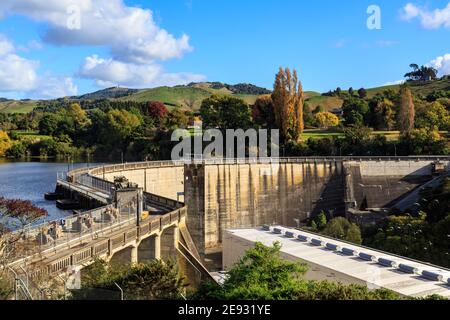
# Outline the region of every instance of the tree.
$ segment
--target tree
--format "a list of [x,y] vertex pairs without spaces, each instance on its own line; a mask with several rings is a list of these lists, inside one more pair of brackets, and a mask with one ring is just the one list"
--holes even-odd
[[304,101],[304,95],[302,85],[298,78],[297,72],[295,68],[292,74],[289,68],[284,69],[280,68],[275,80],[272,98],[274,106],[276,123],[281,132],[281,138],[285,141],[293,140],[294,141],[299,141],[304,129],[303,109]]
[[148,102],[147,113],[148,115],[153,118],[159,121],[161,120],[167,116],[169,112],[167,108],[164,103],[158,101]]
[[135,132],[140,126],[141,124],[140,118],[130,112],[123,109],[112,109],[107,113],[106,118],[106,131],[104,137],[106,144],[112,146],[119,146],[124,153],[129,143],[132,139]]
[[59,117],[55,114],[51,113],[46,113],[42,118],[39,123],[39,130],[42,135],[46,135],[53,136],[58,128]]
[[276,127],[275,118],[274,106],[271,95],[263,95],[265,96],[258,97],[254,104],[252,108],[252,114],[253,122],[263,128],[272,129]]
[[234,129],[240,129],[247,130],[251,125],[251,115],[249,106],[241,99],[230,96],[214,95],[202,101],[200,111],[204,127],[209,129],[216,128],[221,130]]
[[180,108],[174,108],[169,114],[167,118],[167,126],[171,129],[177,129],[186,128],[188,125],[189,120],[188,117],[185,112],[179,109]]
[[363,99],[367,97],[367,92],[364,88],[360,88],[358,91],[358,95],[360,99]]
[[394,103],[385,98],[377,102],[374,112],[374,124],[377,129],[382,130],[387,130],[389,131],[393,129],[395,125],[395,114]]
[[349,98],[344,100],[343,107],[342,106],[343,112],[343,117],[345,121],[345,126],[356,125],[361,126],[366,123],[366,119],[369,113],[369,108],[368,103],[364,100],[359,99],[354,97]]
[[361,236],[361,232],[359,228],[356,224],[351,223],[345,218],[341,217],[337,217],[329,222],[323,230],[323,234],[339,239],[344,240],[358,244],[361,244],[362,240]]
[[403,133],[408,132],[414,129],[415,115],[415,108],[411,91],[406,85],[402,85],[400,92],[400,103],[399,122],[398,122],[400,130]]
[[[23,228],[36,222],[40,219],[48,215],[47,211],[32,204],[32,202],[18,199],[7,199],[0,196],[0,280],[2,277],[2,273],[5,269],[4,266],[19,257],[27,250],[26,244],[23,240],[25,232]],[[13,230],[17,232],[12,233]]]
[[408,81],[429,81],[436,80],[437,78],[438,70],[432,67],[422,66],[420,67],[416,64],[411,64],[410,66],[413,70],[412,72],[406,73],[404,77],[408,78]]
[[326,227],[327,223],[327,217],[324,211],[321,211],[313,220],[317,229],[317,230],[321,231],[322,230]]
[[333,113],[327,112],[319,112],[314,116],[317,123],[320,128],[324,128],[335,127],[339,125],[339,118],[335,115]]
[[434,130],[446,130],[450,129],[450,113],[444,105],[438,101],[435,101],[422,107],[417,110],[417,118],[416,122],[418,127],[431,129]]
[[1,157],[5,156],[6,152],[11,148],[12,144],[12,143],[7,133],[3,131],[0,131],[0,157]]

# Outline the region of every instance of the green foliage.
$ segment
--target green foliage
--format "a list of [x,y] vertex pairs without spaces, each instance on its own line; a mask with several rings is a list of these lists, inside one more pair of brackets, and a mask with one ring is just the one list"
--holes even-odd
[[408,155],[445,155],[449,154],[449,150],[447,146],[446,141],[440,134],[439,132],[434,130],[420,129],[415,129],[401,135],[399,141],[399,148],[402,153]]
[[341,284],[329,282],[306,281],[302,278],[307,270],[306,266],[280,259],[280,245],[275,243],[273,247],[266,247],[258,242],[254,248],[249,250],[246,254],[236,265],[232,267],[223,286],[219,286],[210,282],[204,283],[193,298],[211,300],[398,300],[402,298],[393,292],[385,289],[370,291],[364,286],[354,285],[346,286]]
[[364,243],[370,246],[393,253],[429,262],[446,267],[450,267],[450,239],[448,236],[450,232],[450,178],[446,178],[438,188],[424,190],[421,194],[422,199],[420,205],[421,214],[415,217],[409,215],[391,216],[381,222],[374,228],[367,228],[363,233]]
[[98,292],[107,291],[113,292],[118,290],[115,282],[123,289],[125,300],[156,300],[181,299],[183,290],[185,286],[182,278],[178,275],[178,271],[174,263],[170,261],[164,262],[157,260],[151,262],[132,265],[111,265],[101,260],[96,260],[94,264],[83,270],[82,283],[82,289],[72,291],[73,299],[95,299]]
[[12,283],[11,282],[0,276],[0,300],[8,300],[12,298],[14,292]]
[[304,289],[304,283],[299,281],[300,277],[307,271],[305,266],[280,259],[279,252],[281,247],[279,243],[275,243],[273,247],[265,247],[262,243],[257,243],[255,248],[249,250],[243,258],[231,269],[223,286],[210,283],[203,284],[195,298],[207,299],[230,300],[283,300],[292,299],[295,293]]
[[369,115],[369,108],[368,103],[364,100],[354,97],[350,97],[344,101],[343,108],[342,106],[343,112],[343,117],[345,121],[346,126],[352,125],[361,126],[367,124],[367,119]]
[[356,224],[349,222],[346,218],[338,217],[333,219],[327,224],[322,233],[325,235],[338,239],[345,240],[357,244],[362,244],[361,232],[359,228]]
[[242,100],[234,97],[214,95],[208,98],[203,101],[200,110],[201,116],[203,120],[203,124],[205,128],[216,128],[221,130],[232,129],[248,129],[251,125],[251,115],[249,106]]
[[327,225],[327,217],[325,212],[323,211],[311,220],[310,225],[314,230],[322,231]]

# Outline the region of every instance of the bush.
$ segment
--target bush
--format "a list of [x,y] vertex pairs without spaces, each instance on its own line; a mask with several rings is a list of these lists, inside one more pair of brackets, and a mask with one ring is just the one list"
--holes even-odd
[[344,240],[358,244],[362,244],[362,240],[360,228],[355,224],[350,222],[345,218],[341,217],[337,217],[329,222],[323,230],[323,234],[339,239]]

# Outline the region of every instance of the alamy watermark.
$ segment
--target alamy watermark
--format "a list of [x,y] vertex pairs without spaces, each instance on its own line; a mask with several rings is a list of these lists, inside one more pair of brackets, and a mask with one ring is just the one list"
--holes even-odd
[[76,5],[71,5],[69,6],[68,6],[66,11],[68,16],[66,24],[66,27],[70,30],[80,30],[82,26],[81,23],[81,10],[80,6]]
[[278,129],[270,130],[264,129],[257,130],[253,129],[244,130],[242,129],[230,129],[224,130],[214,129],[204,130],[196,128],[192,131],[181,129],[175,130],[172,135],[171,140],[178,143],[172,150],[171,157],[173,161],[207,160],[216,159],[243,159],[247,158],[254,159],[270,159],[275,160],[279,158],[279,144],[280,137]]
[[380,30],[382,29],[381,10],[380,6],[376,5],[370,5],[367,9],[367,13],[369,16],[367,20],[367,28],[370,30]]

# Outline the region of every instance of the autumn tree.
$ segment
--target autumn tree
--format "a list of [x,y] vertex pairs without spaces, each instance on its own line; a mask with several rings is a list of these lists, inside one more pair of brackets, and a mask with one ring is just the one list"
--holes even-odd
[[154,101],[148,103],[147,111],[148,115],[155,119],[160,120],[167,116],[169,112],[167,108],[164,103],[158,101]]
[[3,131],[0,131],[0,157],[3,157],[8,149],[10,149],[10,148],[12,145],[11,141],[7,133]]
[[403,85],[400,90],[400,101],[399,124],[399,128],[402,133],[408,132],[414,129],[415,123],[415,108],[412,93],[410,89],[405,85]]
[[339,118],[335,115],[333,113],[327,112],[320,112],[314,115],[315,119],[320,128],[326,128],[335,127],[339,125]]
[[24,240],[25,231],[24,228],[29,225],[35,223],[48,214],[47,211],[34,205],[29,201],[17,199],[7,199],[0,196],[0,277],[1,279],[4,270],[3,266],[9,263],[20,256],[26,249],[26,244],[23,240]]
[[292,74],[289,68],[284,69],[280,68],[275,80],[272,98],[274,106],[275,116],[276,123],[281,132],[281,137],[286,141],[299,141],[304,129],[303,109],[304,99],[304,95],[302,85],[298,78],[297,72],[295,69]]

